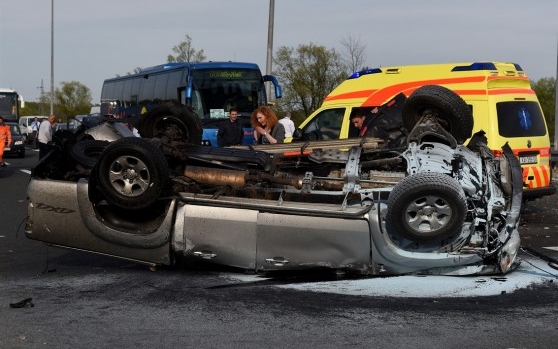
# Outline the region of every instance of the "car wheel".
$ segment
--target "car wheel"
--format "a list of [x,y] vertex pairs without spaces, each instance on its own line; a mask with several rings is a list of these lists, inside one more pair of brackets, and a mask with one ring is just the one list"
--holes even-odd
[[78,142],[71,146],[69,150],[69,154],[72,159],[85,168],[90,169],[94,167],[101,153],[107,148],[110,143],[108,141],[96,140],[87,140]]
[[386,218],[386,226],[390,234],[403,237],[415,242],[425,242],[437,239],[444,239],[450,237],[459,231],[465,219],[467,211],[467,204],[465,195],[458,181],[450,176],[441,173],[423,172],[406,177],[397,184],[390,193],[388,200],[388,212]]
[[111,203],[122,208],[133,209],[145,208],[157,200],[166,184],[169,176],[169,170],[167,162],[161,151],[149,140],[135,137],[127,137],[115,141],[108,146],[99,157],[96,167],[93,171],[96,178],[89,184],[98,185],[101,195]]
[[420,119],[425,115],[431,113],[437,120],[440,125],[454,137],[458,144],[463,144],[467,139],[471,137],[474,123],[472,111],[463,99],[453,91],[438,85],[427,85],[419,88],[412,93],[406,101],[403,108],[403,121],[407,130],[411,131]]
[[189,107],[177,103],[173,103],[158,107],[143,115],[138,127],[139,132],[143,138],[151,138],[164,136],[168,137],[171,141],[181,141],[197,145],[201,144],[202,136],[202,126],[198,115]]
[[25,149],[23,149],[18,153],[18,157],[20,158],[24,158],[25,156]]

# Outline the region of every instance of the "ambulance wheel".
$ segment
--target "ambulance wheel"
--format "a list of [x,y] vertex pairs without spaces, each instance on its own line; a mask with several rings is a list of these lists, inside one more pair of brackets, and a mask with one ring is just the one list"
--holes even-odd
[[138,126],[138,130],[142,138],[152,138],[164,136],[171,141],[179,141],[197,145],[201,144],[202,136],[202,127],[199,116],[189,107],[178,103],[169,103],[155,108],[142,116]]
[[426,114],[431,113],[437,120],[440,125],[454,137],[458,144],[463,144],[467,139],[471,137],[474,123],[473,117],[471,109],[461,97],[451,90],[439,85],[425,85],[413,92],[406,101],[403,110],[403,121],[407,130],[411,131],[420,119]]
[[430,172],[422,172],[403,178],[393,189],[388,198],[388,210],[386,218],[386,227],[390,235],[397,237],[402,237],[416,243],[430,242],[434,240],[442,242],[459,233],[466,217],[467,209],[466,197],[458,181],[445,174]]

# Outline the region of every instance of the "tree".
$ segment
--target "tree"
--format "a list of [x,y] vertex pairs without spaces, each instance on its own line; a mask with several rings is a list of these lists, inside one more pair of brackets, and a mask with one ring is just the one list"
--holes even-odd
[[[139,67],[134,68],[131,72],[127,72],[126,75],[131,75],[139,73],[143,68]],[[119,74],[115,74],[115,77],[121,77],[121,75]]]
[[[141,67],[138,67],[134,68],[131,72],[127,72],[126,75],[131,75],[139,73],[143,68]],[[121,75],[119,74],[115,74],[116,77],[121,77]]]
[[349,74],[358,71],[366,69],[365,63],[366,59],[366,45],[360,41],[360,37],[356,38],[352,36],[347,36],[341,40],[341,44],[345,50],[343,53],[343,60],[347,67],[349,72]]
[[45,115],[44,114],[44,112],[41,112],[41,107],[40,102],[35,102],[25,101],[25,107],[21,109],[20,110],[20,116]]
[[88,114],[91,107],[92,98],[90,89],[86,86],[76,81],[72,81],[70,82],[60,82],[61,88],[55,90],[54,95],[55,97],[56,113],[58,117],[66,119],[67,117],[82,114]]
[[283,46],[276,51],[274,62],[275,68],[274,73],[284,87],[284,93],[279,106],[280,110],[284,111],[288,110],[292,112],[295,120],[306,117],[319,107],[330,91],[346,78],[346,68],[339,53],[334,49],[329,50],[325,47],[311,43],[307,45],[299,45],[297,49]]
[[175,56],[169,54],[167,57],[167,62],[203,62],[206,58],[203,49],[197,51],[192,45],[192,40],[190,36],[186,34],[185,40],[174,46],[171,50],[177,55]]
[[130,75],[139,73],[143,68],[141,67],[137,67],[135,68],[134,68],[132,72],[128,72],[127,75]]
[[556,114],[555,116],[556,98],[556,79],[553,77],[545,77],[547,78],[542,78],[534,82],[531,82],[533,90],[534,90],[538,98],[547,123],[549,134],[551,141],[554,141],[555,133],[555,122]]

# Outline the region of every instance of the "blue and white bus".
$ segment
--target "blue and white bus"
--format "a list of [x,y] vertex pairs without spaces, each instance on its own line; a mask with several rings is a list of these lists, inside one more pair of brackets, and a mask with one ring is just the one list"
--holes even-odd
[[[250,114],[259,106],[268,104],[264,82],[270,81],[273,85],[276,99],[282,96],[281,88],[276,78],[270,75],[262,75],[257,64],[234,62],[201,62],[199,63],[169,63],[144,69],[135,74],[104,80],[101,96],[101,115],[111,114],[118,118],[130,118],[141,119],[144,126],[144,133],[150,133],[154,124],[160,123],[161,119],[170,120],[180,123],[187,123],[192,111],[199,117],[203,128],[201,143],[206,145],[217,146],[217,136],[218,123],[226,119],[230,108],[236,106],[244,126],[244,145],[253,144],[253,134],[250,122]],[[141,134],[147,137],[154,136],[150,134]],[[170,127],[167,123],[164,127]]]

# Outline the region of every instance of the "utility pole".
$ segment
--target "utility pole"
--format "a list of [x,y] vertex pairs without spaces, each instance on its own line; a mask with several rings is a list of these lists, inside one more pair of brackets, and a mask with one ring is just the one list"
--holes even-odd
[[554,151],[558,150],[558,36],[557,39],[557,53],[556,66],[555,87],[555,120],[554,139]]
[[54,0],[51,0],[51,64],[50,87],[50,112],[49,116],[54,114]]
[[41,84],[38,88],[40,89],[39,109],[39,113],[40,115],[44,115],[43,111],[44,95],[44,88],[43,79],[41,79]]
[[[270,0],[269,5],[269,12],[268,29],[267,52],[266,71],[266,75],[272,75],[272,63],[273,41],[274,14],[274,8],[275,0]],[[268,98],[268,102],[270,102],[272,98],[271,87],[271,83],[266,81],[265,85]]]

